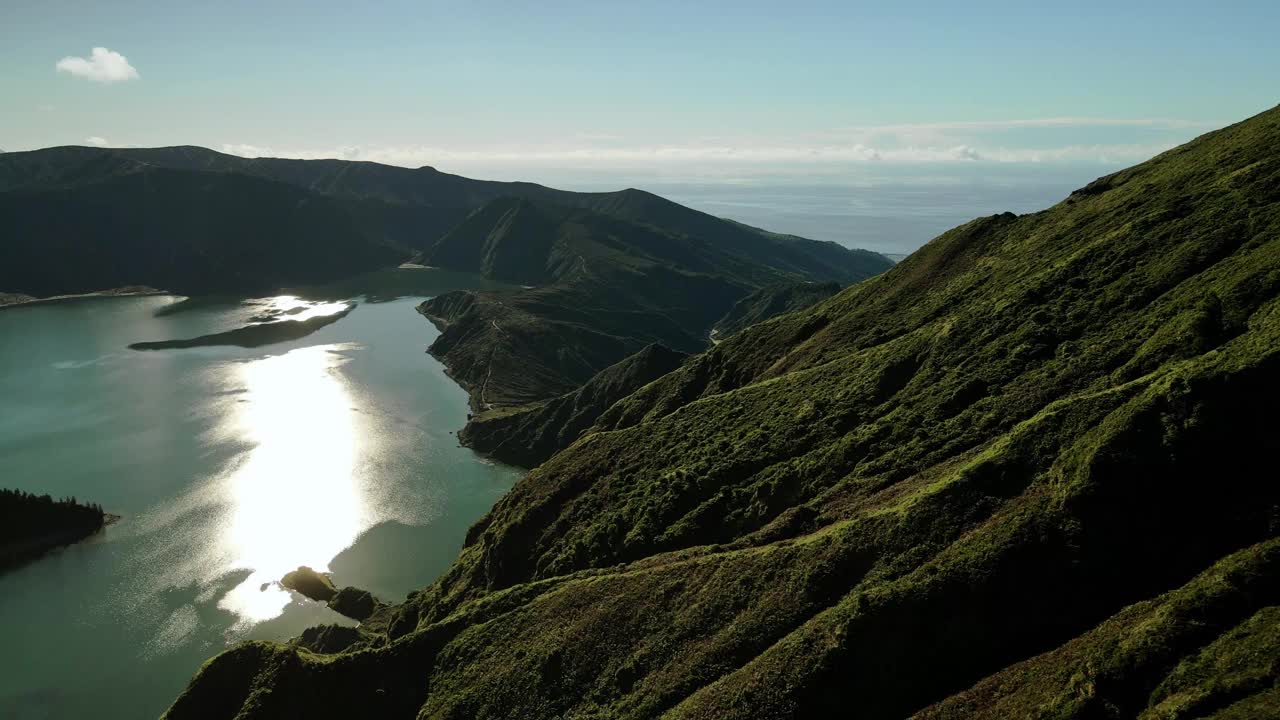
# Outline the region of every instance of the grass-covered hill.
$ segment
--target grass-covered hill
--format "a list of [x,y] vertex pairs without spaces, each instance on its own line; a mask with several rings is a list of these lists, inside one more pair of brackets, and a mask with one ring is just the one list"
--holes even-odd
[[173,706],[168,717],[675,718],[941,717],[1150,718],[1276,716],[1279,500],[1274,462],[1280,402],[1280,110],[1273,110],[1097,181],[1043,213],[982,218],[944,234],[894,268],[807,310],[752,326],[614,405],[593,430],[528,474],[470,533],[456,565],[346,652],[331,655],[267,643],[244,643],[209,662]]
[[459,434],[459,441],[477,451],[507,463],[532,468],[570,445],[616,402],[674,370],[687,358],[686,354],[653,344],[598,373],[576,390],[530,407],[481,413],[473,418]]
[[[147,285],[181,293],[262,292],[284,285],[324,282],[400,261],[407,253],[370,240],[343,209],[328,198],[280,183],[242,175],[195,173],[127,162],[110,164],[101,172],[66,184],[52,183],[0,192],[0,224],[7,234],[0,244],[0,288],[39,297],[133,285]],[[13,154],[0,155],[0,167]]]
[[876,254],[767,232],[712,217],[636,189],[609,193],[574,193],[528,183],[473,180],[426,167],[411,169],[358,161],[243,158],[195,146],[131,149],[68,147],[0,154],[0,221],[10,232],[0,251],[0,291],[37,295],[83,292],[136,284],[189,293],[261,291],[281,286],[321,283],[417,255],[433,254],[440,264],[512,279],[550,280],[540,265],[525,266],[528,257],[538,260],[537,236],[523,226],[509,231],[498,252],[483,253],[499,265],[470,262],[472,234],[501,236],[484,215],[518,198],[653,228],[656,234],[717,243],[732,250],[717,260],[760,265],[803,277],[839,274],[854,266],[859,277],[884,268],[885,260]]
[[244,158],[194,146],[151,148],[96,148],[67,146],[28,152],[6,153],[0,156],[0,192],[20,188],[43,187],[75,187],[141,166],[205,175],[233,175],[284,184],[341,205],[367,233],[384,242],[418,250],[425,249],[479,206],[495,198],[519,193],[552,194],[560,192],[529,183],[503,183],[474,180],[444,173],[429,167],[410,169],[367,162],[340,160],[300,160],[273,158]]
[[443,330],[430,351],[446,363],[452,375],[470,390],[476,411],[542,401],[576,389],[598,372],[654,342],[685,353],[704,349],[711,325],[742,296],[763,285],[793,278],[858,280],[886,269],[890,263],[879,255],[851,251],[832,244],[770,234],[699,213],[639,191],[616,193],[617,203],[594,210],[515,198],[499,199],[478,209],[428,251],[424,262],[532,287],[512,293],[455,292],[428,300],[420,310]]
[[776,316],[799,311],[831,297],[840,291],[841,286],[835,282],[821,283],[800,281],[766,286],[741,299],[721,318],[715,324],[711,332],[717,340],[721,340],[745,328]]

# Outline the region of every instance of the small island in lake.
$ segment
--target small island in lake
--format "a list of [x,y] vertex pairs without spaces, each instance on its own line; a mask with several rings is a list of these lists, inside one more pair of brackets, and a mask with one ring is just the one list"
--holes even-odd
[[0,489],[0,571],[12,569],[52,549],[74,543],[97,532],[116,517],[107,513],[98,504],[82,504],[73,497],[56,500],[48,495],[37,495],[20,490]]
[[[275,320],[285,314],[278,312],[255,317],[255,323],[227,331],[198,336],[193,338],[132,343],[128,347],[134,350],[153,350],[176,349],[221,345],[251,348],[303,338],[326,326],[343,318],[355,308],[355,304],[347,304],[341,309],[329,314],[319,315],[302,320]],[[269,322],[259,322],[265,319],[273,320]]]

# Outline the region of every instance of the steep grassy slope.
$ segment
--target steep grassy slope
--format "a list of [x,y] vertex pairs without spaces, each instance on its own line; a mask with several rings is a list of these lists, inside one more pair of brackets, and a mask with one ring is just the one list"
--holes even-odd
[[620,215],[517,198],[499,199],[477,210],[426,253],[426,263],[483,274],[495,279],[538,286],[515,294],[457,293],[433,298],[420,308],[443,329],[430,351],[445,362],[453,376],[472,391],[475,409],[542,401],[573,390],[604,368],[654,342],[688,353],[703,349],[711,324],[736,301],[759,286],[797,278],[849,281],[865,278],[890,266],[885,258],[812,241],[771,235],[699,213],[638,191],[625,191],[601,206]]
[[264,291],[287,284],[319,283],[400,261],[406,254],[370,240],[332,200],[280,183],[252,177],[169,170],[106,157],[100,162],[78,167],[71,178],[47,178],[43,185],[0,192],[0,226],[5,227],[6,239],[0,246],[0,289],[38,296],[83,292],[130,285],[147,285],[185,293]]
[[525,467],[533,467],[570,445],[616,402],[678,367],[688,355],[654,344],[603,370],[577,390],[526,409],[489,411],[473,417],[459,434],[459,440],[465,445],[504,462]]
[[919,714],[920,720],[984,718],[1081,717],[1136,718],[1197,717],[1265,718],[1280,712],[1277,680],[1280,676],[1280,541],[1272,540],[1227,557],[1183,587],[1154,599],[1130,606],[1091,631],[1050,652],[1018,664]]
[[469,390],[473,408],[478,412],[497,407],[516,406],[546,400],[575,390],[605,368],[655,342],[687,354],[704,348],[703,332],[721,312],[748,289],[721,277],[689,273],[655,264],[639,272],[598,272],[588,261],[579,278],[509,294],[465,291],[443,294],[423,303],[418,310],[443,329],[429,351],[444,362],[451,376]]
[[716,339],[721,340],[749,326],[777,316],[802,310],[831,297],[840,291],[841,286],[836,283],[794,282],[764,287],[739,300],[713,327],[712,332]]
[[207,664],[169,713],[172,718],[296,716],[718,718],[966,716],[1101,717],[1275,716],[1276,537],[1280,536],[1280,492],[1274,467],[1280,393],[1280,110],[1274,110],[1097,181],[1041,214],[986,217],[946,233],[890,271],[802,312],[752,326],[614,405],[589,433],[530,473],[471,532],[453,569],[393,612],[381,638],[330,656],[260,642],[237,647]]

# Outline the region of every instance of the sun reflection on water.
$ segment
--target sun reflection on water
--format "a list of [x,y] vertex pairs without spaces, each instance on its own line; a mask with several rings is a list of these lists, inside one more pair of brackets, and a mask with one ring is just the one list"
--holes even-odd
[[304,348],[246,363],[241,368],[246,390],[238,420],[243,435],[256,445],[227,481],[234,506],[226,533],[235,569],[248,569],[252,573],[219,602],[219,606],[236,613],[245,621],[258,622],[278,616],[292,598],[288,591],[275,584],[286,572],[304,564],[323,572],[332,558],[353,542],[360,531],[365,507],[354,474],[358,438],[353,421],[350,396],[337,368],[346,359],[338,352],[344,346],[328,345]]
[[259,315],[255,317],[256,322],[275,322],[283,320],[303,321],[322,316],[332,315],[346,309],[349,303],[343,302],[310,301],[291,295],[282,295],[251,302],[256,306],[261,308]]

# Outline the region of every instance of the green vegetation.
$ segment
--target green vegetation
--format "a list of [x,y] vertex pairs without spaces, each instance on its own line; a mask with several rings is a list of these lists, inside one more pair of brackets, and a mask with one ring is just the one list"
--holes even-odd
[[1280,541],[1272,540],[1229,556],[1181,588],[1126,608],[1089,632],[1049,652],[1003,670],[970,689],[920,713],[921,720],[941,720],[945,718],[1150,718],[1203,717],[1240,706],[1240,717],[1263,717],[1243,710],[1269,693],[1272,712],[1280,708],[1274,701],[1275,685],[1280,671]]
[[720,341],[745,328],[776,316],[800,311],[837,294],[842,287],[836,283],[795,282],[764,287],[739,300],[712,328],[712,336],[715,340]]
[[[406,251],[371,242],[336,201],[282,183],[226,173],[197,173],[124,162],[77,183],[41,182],[38,175],[22,186],[0,191],[0,224],[6,228],[6,242],[0,246],[0,289],[42,297],[142,284],[188,294],[223,292],[267,292],[282,285],[326,282],[357,272],[396,263],[408,255]],[[0,177],[14,159],[53,151],[0,154]]]
[[459,434],[459,440],[465,445],[504,462],[525,467],[533,467],[570,445],[585,431],[591,428],[602,413],[619,400],[678,367],[688,355],[654,344],[593,376],[586,384],[574,391],[528,408],[490,410],[474,416]]
[[168,717],[675,718],[900,717],[1275,717],[1278,703],[1276,645],[1280,488],[1274,480],[1280,394],[1280,113],[1279,109],[1205,136],[1133,168],[1099,179],[1043,213],[983,217],[944,234],[890,270],[812,307],[749,327],[611,406],[586,435],[533,470],[472,530],[454,567],[371,628],[378,636],[334,655],[268,643],[246,643],[210,660],[172,707]]
[[51,549],[76,542],[100,530],[108,519],[98,504],[81,504],[74,497],[57,500],[48,495],[36,495],[20,490],[0,489],[0,571],[12,568],[36,557]]
[[307,566],[299,566],[298,568],[285,574],[280,582],[284,587],[297,592],[311,599],[323,602],[327,602],[339,593],[327,575],[318,572]]
[[640,191],[578,196],[573,207],[513,198],[497,200],[477,210],[426,254],[426,263],[475,272],[508,282],[538,286],[513,293],[460,292],[437,296],[419,308],[443,330],[430,349],[471,393],[475,411],[540,402],[573,391],[605,368],[653,343],[687,353],[705,349],[711,326],[739,299],[759,287],[787,280],[833,280],[846,283],[863,279],[889,268],[889,260],[873,253],[850,251],[837,245],[772,234],[701,213]]
[[[143,284],[185,294],[264,293],[286,286],[327,284],[433,251],[444,237],[477,210],[500,198],[519,198],[598,212],[629,222],[654,222],[666,232],[695,238],[730,225],[745,254],[766,252],[771,266],[806,275],[822,265],[839,265],[850,253],[837,245],[771,234],[720,220],[639,191],[612,193],[573,193],[532,184],[480,181],[443,173],[428,167],[409,169],[366,162],[235,157],[196,146],[137,149],[66,147],[0,154],[0,221],[13,239],[0,247],[0,291],[42,297]],[[493,276],[534,272],[520,269],[523,237],[503,247],[512,264]],[[860,253],[861,262],[873,265],[887,261],[873,253]]]
[[339,590],[328,599],[328,605],[336,612],[359,621],[367,620],[386,605],[367,591],[348,586]]

